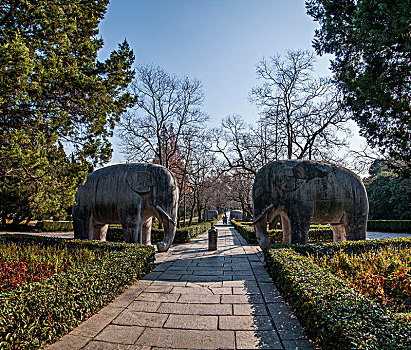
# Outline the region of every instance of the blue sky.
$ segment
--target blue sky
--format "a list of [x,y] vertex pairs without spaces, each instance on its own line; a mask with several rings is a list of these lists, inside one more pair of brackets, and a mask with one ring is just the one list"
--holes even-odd
[[[305,12],[304,1],[300,0],[112,0],[108,7],[105,19],[100,23],[100,29],[105,45],[98,55],[100,59],[105,59],[114,48],[126,38],[134,52],[136,57],[135,65],[150,63],[159,65],[167,71],[177,75],[200,79],[203,83],[203,88],[205,95],[204,110],[210,115],[210,126],[218,126],[222,118],[230,114],[240,114],[247,122],[252,123],[258,119],[258,111],[248,100],[249,91],[257,84],[255,66],[262,57],[284,52],[288,49],[307,49],[312,50],[311,43],[317,25]],[[328,74],[329,57],[319,57],[317,72],[320,76]],[[112,161],[118,161],[122,159],[116,151]],[[116,139],[112,143],[116,150]]]

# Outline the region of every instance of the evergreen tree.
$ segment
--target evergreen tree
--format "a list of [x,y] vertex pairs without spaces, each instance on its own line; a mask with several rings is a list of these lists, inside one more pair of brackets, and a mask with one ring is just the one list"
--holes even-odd
[[370,210],[369,215],[369,219],[374,220],[411,220],[411,178],[400,178],[390,170],[389,162],[380,160],[376,160],[370,168],[370,178],[365,180],[365,184],[367,191],[369,202],[369,206]]
[[363,134],[373,146],[377,145],[391,157],[409,165],[407,170],[411,172],[411,71],[410,67],[411,57],[411,0],[306,0],[307,11],[320,25],[320,29],[316,30],[313,45],[318,54],[330,53],[335,56],[332,65],[336,80],[344,93],[346,103],[360,127]]
[[[97,61],[97,52],[103,45],[103,40],[98,37],[98,25],[107,10],[108,0],[83,1],[75,0],[63,3],[56,0],[3,0],[0,6],[0,149],[0,192],[3,198],[9,198],[9,204],[1,203],[0,210],[3,217],[12,215],[17,218],[16,208],[9,205],[14,202],[28,216],[41,216],[58,215],[60,205],[68,206],[74,203],[74,193],[78,184],[84,180],[90,166],[103,163],[110,159],[112,151],[109,140],[115,123],[127,107],[132,105],[133,99],[126,90],[134,75],[131,66],[134,60],[133,52],[125,40],[104,62]],[[64,189],[67,199],[60,195]]]

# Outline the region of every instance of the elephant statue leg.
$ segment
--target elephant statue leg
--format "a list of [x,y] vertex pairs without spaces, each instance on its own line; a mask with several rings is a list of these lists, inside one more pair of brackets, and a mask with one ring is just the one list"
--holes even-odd
[[306,201],[297,201],[294,203],[290,203],[288,214],[289,221],[290,227],[291,244],[308,244],[308,239],[309,231],[312,220],[313,212],[314,212],[313,203]]
[[331,227],[333,234],[333,241],[342,241],[346,240],[346,232],[345,228],[343,224],[332,224]]
[[119,209],[119,216],[123,231],[125,240],[128,243],[140,243],[141,245],[142,239],[142,223],[143,219],[142,216],[141,205],[137,206],[138,205],[130,207],[124,208]]
[[94,225],[91,208],[87,206],[81,205],[83,206],[77,206],[73,211],[73,219],[74,239],[92,239],[93,225]]
[[78,207],[73,210],[73,220],[74,238],[77,239],[87,239],[88,237],[88,220],[85,220],[85,217],[87,217],[87,215],[82,216],[84,212],[83,210]]
[[130,218],[126,218],[123,222],[122,220],[121,223],[123,230],[124,235],[126,243],[137,243],[141,244],[142,240],[142,237],[141,230],[142,232],[141,223],[142,220],[134,217]]
[[106,241],[106,237],[108,229],[108,224],[104,225],[105,224],[94,224],[93,229],[93,238],[91,239],[95,240]]
[[145,244],[150,245],[151,243],[151,233],[152,221],[152,217],[150,216],[148,217],[143,217],[142,230],[142,244]]
[[84,225],[86,229],[86,235],[88,239],[93,240],[99,240],[99,236],[95,236],[98,235],[99,235],[98,229],[96,232],[95,227],[96,223],[95,222],[92,214],[90,212],[90,214],[86,216],[85,222]]
[[291,243],[290,228],[289,222],[287,214],[283,213],[281,215],[281,221],[283,233],[283,243],[288,244],[290,244]]
[[346,215],[346,219],[344,221],[344,225],[346,233],[346,239],[355,241],[356,240],[366,240],[367,219],[368,218],[364,217],[359,218],[352,215]]

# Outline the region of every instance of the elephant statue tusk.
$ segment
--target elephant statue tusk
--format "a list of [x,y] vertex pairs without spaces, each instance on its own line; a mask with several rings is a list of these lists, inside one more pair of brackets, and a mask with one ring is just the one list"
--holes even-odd
[[161,206],[157,204],[155,207],[155,209],[164,215],[165,215],[168,221],[175,225],[175,222],[170,216]]
[[265,215],[275,206],[274,203],[271,203],[271,204],[267,206],[259,216],[254,220],[253,225],[259,222],[264,216]]

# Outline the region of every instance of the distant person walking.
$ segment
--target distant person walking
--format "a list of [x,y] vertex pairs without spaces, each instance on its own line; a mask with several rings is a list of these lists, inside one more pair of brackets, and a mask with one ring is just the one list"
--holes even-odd
[[227,225],[227,220],[228,218],[226,214],[224,214],[222,218],[224,226],[225,225]]

